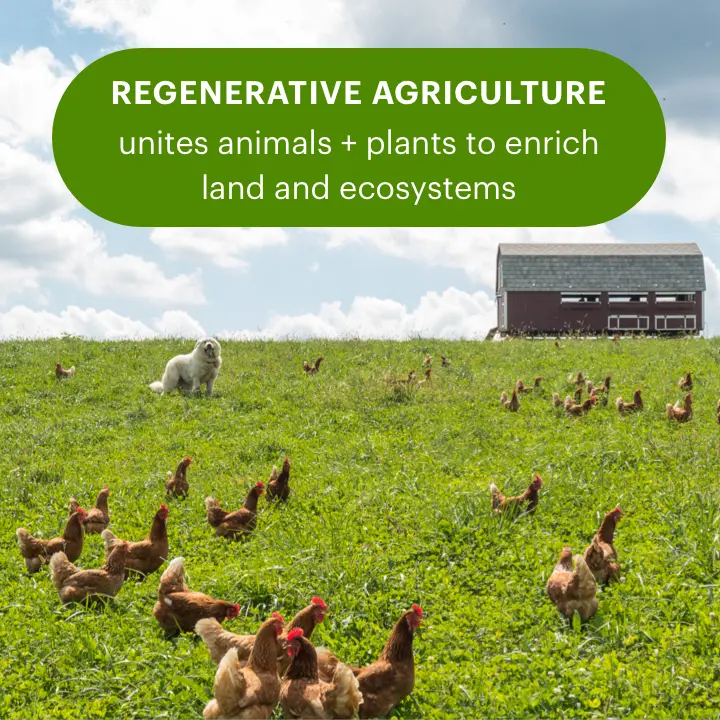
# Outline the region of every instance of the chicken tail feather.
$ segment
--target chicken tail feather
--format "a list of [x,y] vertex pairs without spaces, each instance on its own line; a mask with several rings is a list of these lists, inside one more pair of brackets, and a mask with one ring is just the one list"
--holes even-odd
[[183,591],[185,586],[184,581],[185,572],[184,569],[184,558],[179,557],[172,560],[161,577],[160,582],[160,591],[165,594]]
[[214,699],[206,706],[203,716],[206,720],[218,718],[232,717],[236,713],[239,700],[244,696],[246,689],[246,683],[240,665],[236,649],[232,648],[223,657],[216,672],[214,687]]
[[218,501],[212,497],[207,497],[205,501],[206,511],[206,517],[209,524],[213,527],[218,527],[224,520],[227,514],[221,507]]
[[76,566],[69,561],[65,553],[61,551],[52,555],[49,565],[52,582],[56,589],[60,590],[67,578],[74,574],[77,570]]
[[29,559],[34,558],[35,554],[33,551],[33,544],[32,542],[33,538],[25,528],[18,528],[16,533],[21,554],[24,558]]
[[491,483],[489,487],[491,495],[491,499],[492,509],[496,509],[502,502],[503,496],[499,489],[495,483]]
[[109,529],[105,529],[101,534],[104,546],[104,551],[107,557],[110,553],[115,546],[122,541],[113,534]]
[[336,717],[355,717],[357,713],[359,706],[363,701],[362,694],[360,690],[358,680],[350,668],[342,663],[338,663],[333,676],[332,689],[328,693],[328,701]]
[[575,569],[579,582],[579,590],[582,597],[591,597],[595,595],[596,591],[596,584],[594,576],[581,555],[575,555]]
[[206,618],[198,621],[195,626],[195,632],[201,637],[209,652],[214,663],[219,664],[227,653],[234,646],[233,639],[235,635],[223,630],[219,622],[213,618]]

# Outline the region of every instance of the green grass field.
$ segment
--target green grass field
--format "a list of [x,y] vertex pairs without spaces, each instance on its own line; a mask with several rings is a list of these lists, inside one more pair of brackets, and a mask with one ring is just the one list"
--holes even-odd
[[[164,493],[165,476],[185,453],[191,457],[189,500],[169,502],[170,556],[184,556],[191,587],[241,604],[241,616],[226,627],[250,633],[275,609],[290,617],[319,593],[331,611],[312,639],[355,665],[375,660],[398,614],[417,601],[428,615],[415,640],[416,692],[392,713],[396,718],[505,717],[718,717],[720,713],[720,604],[716,596],[720,566],[720,428],[714,418],[720,391],[720,342],[699,340],[570,341],[558,352],[551,342],[457,343],[433,342],[223,343],[223,366],[214,398],[152,395],[146,383],[160,378],[167,358],[192,346],[187,341],[95,343],[69,338],[57,341],[0,343],[0,638],[1,718],[197,718],[212,693],[214,667],[203,644],[191,635],[166,641],[152,617],[159,575],[126,584],[115,600],[100,608],[62,607],[45,568],[29,577],[16,546],[15,530],[19,525],[44,538],[60,534],[71,494],[88,508],[104,483],[110,485],[111,530],[122,538],[143,539]],[[564,543],[581,553],[605,513],[618,503],[626,513],[615,537],[623,580],[600,594],[600,613],[583,627],[564,620],[546,598],[544,586]],[[203,498],[212,493],[227,507],[240,507],[250,482],[262,479],[287,455],[293,460],[292,493],[288,506],[274,509],[262,497],[256,534],[244,545],[215,538],[205,520]],[[568,393],[567,376],[580,370],[597,382],[609,373],[613,379],[612,400],[643,386],[646,411],[621,419],[611,404],[575,421],[550,407],[552,390]],[[546,480],[536,515],[511,521],[490,515],[488,485],[492,480],[510,495],[525,489],[534,471]],[[448,354],[452,368],[435,367],[432,385],[400,398],[390,394],[382,375],[419,369],[425,352]],[[687,368],[695,374],[695,419],[682,427],[665,420],[664,405],[681,397],[676,381]],[[523,400],[519,414],[502,411],[497,400],[520,377],[528,381],[542,374],[543,389]],[[90,536],[78,565],[97,568],[102,562],[102,539]],[[57,383],[53,371],[55,360],[78,367],[77,377]],[[300,363],[326,355],[320,375],[305,378]]]

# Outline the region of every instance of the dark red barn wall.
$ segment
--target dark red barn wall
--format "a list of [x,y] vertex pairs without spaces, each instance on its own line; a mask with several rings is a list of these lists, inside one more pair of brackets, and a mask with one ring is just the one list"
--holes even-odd
[[[654,293],[649,293],[648,303],[609,303],[608,293],[601,293],[601,303],[561,303],[561,292],[507,292],[507,310],[508,332],[565,332],[575,330],[595,332],[608,331],[608,316],[613,315],[640,315],[649,317],[649,332],[655,332],[655,315],[696,315],[696,330],[703,330],[703,293],[697,292],[693,303],[656,303]],[[668,329],[675,329],[669,325]]]

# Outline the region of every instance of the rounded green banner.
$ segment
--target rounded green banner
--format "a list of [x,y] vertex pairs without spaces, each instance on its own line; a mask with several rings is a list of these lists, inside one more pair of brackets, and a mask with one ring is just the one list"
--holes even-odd
[[59,170],[68,188],[85,207],[109,221],[132,226],[388,226],[588,226],[608,221],[626,212],[646,194],[659,172],[665,149],[665,124],[658,100],[645,80],[625,62],[602,52],[579,49],[135,49],[109,54],[86,67],[70,84],[56,109],[52,145]]

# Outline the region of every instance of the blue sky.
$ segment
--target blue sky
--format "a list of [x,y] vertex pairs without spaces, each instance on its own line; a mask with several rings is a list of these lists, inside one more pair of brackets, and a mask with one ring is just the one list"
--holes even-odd
[[[99,0],[0,0],[0,194],[10,198],[0,209],[0,269],[6,281],[0,292],[0,337],[70,332],[98,337],[212,333],[333,336],[351,334],[399,337],[421,333],[440,337],[481,336],[494,322],[492,279],[495,249],[498,241],[695,241],[703,248],[708,261],[710,331],[720,330],[716,263],[720,263],[720,138],[717,131],[720,118],[720,4],[712,0],[579,3],[568,0],[411,1],[289,0],[147,0],[110,3]],[[628,61],[646,77],[661,98],[668,125],[668,151],[659,182],[638,208],[605,226],[583,229],[270,229],[158,231],[115,226],[78,207],[58,180],[48,136],[56,101],[78,68],[111,50],[131,46],[580,46],[608,51]]]

